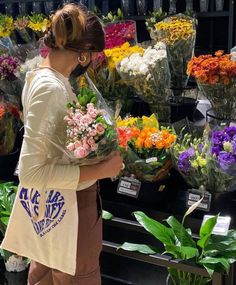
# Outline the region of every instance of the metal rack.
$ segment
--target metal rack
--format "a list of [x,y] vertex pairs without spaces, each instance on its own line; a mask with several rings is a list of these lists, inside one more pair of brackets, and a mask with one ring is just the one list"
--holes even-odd
[[[169,256],[165,255],[158,254],[152,255],[147,255],[136,252],[132,252],[121,250],[116,250],[119,248],[120,244],[105,240],[103,243],[103,252],[137,261],[154,265],[160,267],[170,268],[174,268],[178,270],[189,272],[195,274],[206,277],[209,276],[206,270],[197,266],[193,264],[187,263],[182,260],[176,260]],[[136,222],[130,220],[119,218],[114,218],[109,221],[105,221],[104,227],[116,227],[121,229],[124,231],[134,231],[138,234],[147,234],[147,232]],[[212,285],[234,285],[234,275],[235,267],[232,266],[230,272],[228,276],[218,273],[214,273],[212,279]]]

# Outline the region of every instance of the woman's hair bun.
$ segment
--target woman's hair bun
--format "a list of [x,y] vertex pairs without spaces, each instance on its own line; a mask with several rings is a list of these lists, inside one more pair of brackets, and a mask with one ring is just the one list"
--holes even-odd
[[50,48],[56,48],[55,42],[55,38],[54,37],[51,29],[50,28],[44,36],[43,40],[45,45]]

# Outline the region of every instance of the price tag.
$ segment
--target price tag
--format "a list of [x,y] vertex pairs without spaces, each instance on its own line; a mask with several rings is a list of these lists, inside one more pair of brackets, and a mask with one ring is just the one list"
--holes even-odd
[[138,180],[132,177],[121,177],[118,185],[117,192],[117,193],[125,195],[136,198],[138,198],[139,193],[141,186],[141,182]]
[[[226,217],[220,216],[219,216],[217,220],[217,222],[214,228],[212,233],[216,235],[221,235],[226,236],[228,233],[231,220],[231,217],[227,216]],[[206,222],[206,220],[215,216],[209,215],[204,215],[204,216],[203,220],[202,225]]]
[[152,157],[147,159],[146,158],[146,163],[157,162],[157,157]]
[[197,208],[199,210],[208,212],[210,211],[211,203],[211,199],[212,195],[209,192],[205,191],[204,192],[199,190],[194,189],[190,189],[189,191],[188,189],[186,203],[186,207],[190,207],[191,206],[202,198],[204,194],[204,197],[202,201]]

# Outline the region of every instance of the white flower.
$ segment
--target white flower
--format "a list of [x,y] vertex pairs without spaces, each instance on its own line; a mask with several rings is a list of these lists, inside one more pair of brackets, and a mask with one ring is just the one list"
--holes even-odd
[[8,272],[19,272],[24,271],[27,267],[27,260],[23,258],[20,256],[15,255],[11,255],[7,261],[6,261],[5,265]]
[[156,50],[166,50],[166,46],[165,43],[161,42],[157,42],[154,47]]

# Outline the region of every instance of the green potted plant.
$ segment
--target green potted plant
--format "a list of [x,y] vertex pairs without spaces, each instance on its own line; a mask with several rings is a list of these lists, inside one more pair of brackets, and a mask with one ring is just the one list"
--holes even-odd
[[[7,227],[16,196],[17,188],[13,182],[1,182],[0,185],[0,231],[3,237],[4,237]],[[0,251],[5,263],[6,270],[10,272],[17,272],[24,271],[27,267],[29,263],[28,259],[25,258],[14,254],[14,253],[9,252],[1,249]]]
[[[210,277],[205,277],[175,269],[176,268],[168,268],[169,275],[167,282],[168,285],[201,285],[210,284],[214,272],[227,273],[229,272],[230,264],[236,261],[236,230],[229,230],[227,236],[223,236],[215,235],[212,233],[217,221],[218,216],[214,216],[208,219],[201,227],[199,233],[199,239],[193,239],[191,229],[185,228],[184,223],[186,216],[190,214],[199,204],[201,200],[188,209],[183,218],[182,223],[179,222],[175,217],[171,216],[164,222],[168,225],[165,225],[147,216],[142,212],[134,212],[134,215],[137,221],[151,234],[162,243],[165,249],[163,253],[171,256],[176,259],[181,259],[206,269]],[[125,242],[120,248],[124,250],[135,251],[148,254],[153,254],[157,252],[156,248],[146,245],[134,244]]]

